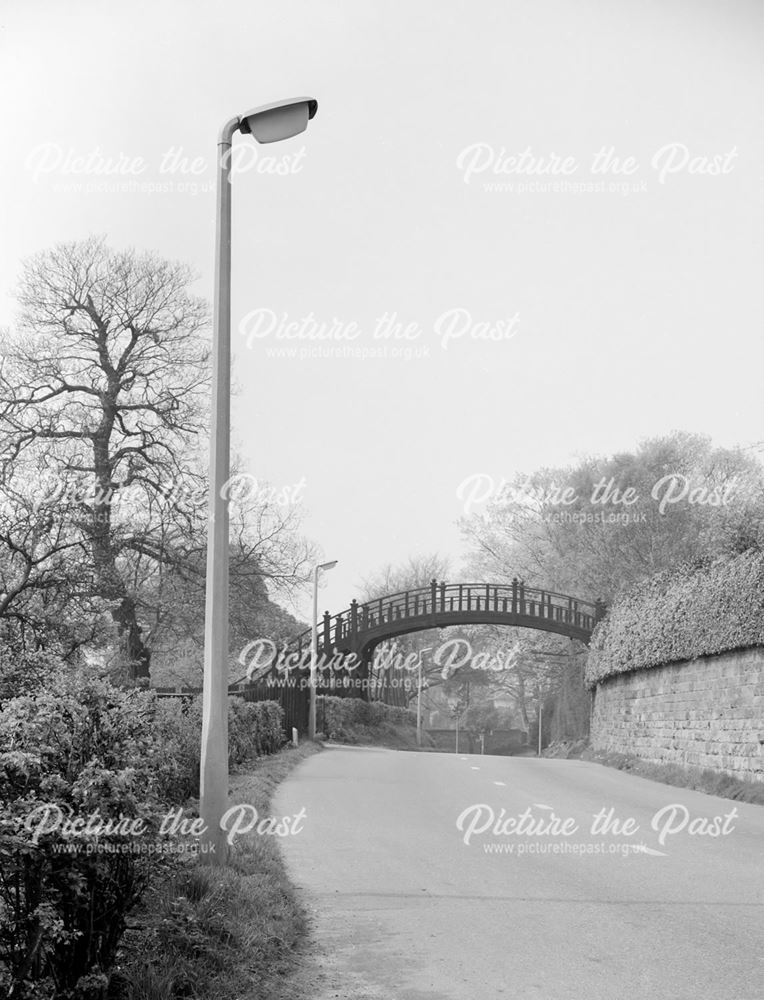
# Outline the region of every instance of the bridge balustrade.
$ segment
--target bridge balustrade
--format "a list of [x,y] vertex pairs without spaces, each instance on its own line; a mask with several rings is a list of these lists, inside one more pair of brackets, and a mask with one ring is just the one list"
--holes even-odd
[[[527,586],[516,577],[510,584],[450,584],[434,581],[427,587],[401,592],[360,604],[353,600],[350,608],[332,617],[327,611],[319,625],[319,641],[326,650],[351,645],[358,636],[383,628],[438,615],[489,614],[544,620],[588,634],[604,614],[605,606],[600,601],[591,602]],[[296,641],[299,649],[310,644],[310,632],[301,634]]]

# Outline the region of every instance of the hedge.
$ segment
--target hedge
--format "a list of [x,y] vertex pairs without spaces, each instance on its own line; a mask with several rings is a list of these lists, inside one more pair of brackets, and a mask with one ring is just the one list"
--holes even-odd
[[[153,692],[118,688],[105,681],[47,662],[39,662],[41,685],[16,697],[7,697],[18,665],[6,658],[0,665],[0,694],[0,884],[0,996],[13,996],[15,1000],[101,1000],[107,993],[110,974],[129,914],[160,867],[168,864],[156,849],[160,840],[159,825],[169,805],[181,805],[198,793],[201,728],[201,699],[187,705],[178,700],[157,700]],[[276,752],[283,743],[282,708],[275,702],[249,703],[234,697],[229,702],[229,765],[235,766],[252,757]],[[91,830],[71,834],[57,827],[43,830],[31,821],[45,805],[51,814],[85,823],[93,815],[116,824],[115,832]],[[141,822],[144,831],[134,833],[118,828],[121,820]]]
[[[190,797],[199,797],[201,731],[202,727],[202,699],[198,696],[192,703],[185,703],[180,699],[157,699],[156,722],[168,757],[162,791],[168,801],[183,802]],[[283,708],[275,701],[247,702],[241,698],[229,698],[229,768],[235,768],[251,758],[278,752],[283,744]]]
[[764,553],[751,551],[736,557],[719,559],[701,568],[683,570],[654,578],[637,591],[616,602],[593,634],[586,670],[586,683],[589,688],[612,676],[633,671],[764,644]]
[[324,696],[324,705],[323,720],[325,735],[330,739],[340,737],[344,731],[350,727],[359,726],[378,727],[384,724],[416,726],[416,711],[379,702],[370,702],[357,698],[342,698],[334,696]]
[[[137,903],[158,860],[150,854],[132,853],[131,842],[154,840],[162,806],[159,790],[165,754],[154,723],[153,697],[145,692],[118,690],[102,680],[86,679],[76,682],[62,674],[45,690],[6,701],[0,714],[0,995],[39,1000],[56,997],[101,1000],[130,909]],[[83,819],[98,813],[102,819],[117,822],[123,817],[146,824],[143,838],[107,833],[101,837],[85,832],[69,837],[50,822],[41,827],[43,808],[62,817]]]

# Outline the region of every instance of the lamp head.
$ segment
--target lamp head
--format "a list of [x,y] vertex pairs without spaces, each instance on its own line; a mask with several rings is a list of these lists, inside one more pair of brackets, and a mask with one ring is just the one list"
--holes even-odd
[[306,130],[308,121],[314,117],[317,111],[317,99],[302,97],[273,103],[256,108],[240,116],[239,130],[244,134],[252,134],[257,141],[264,144],[279,141],[299,134]]

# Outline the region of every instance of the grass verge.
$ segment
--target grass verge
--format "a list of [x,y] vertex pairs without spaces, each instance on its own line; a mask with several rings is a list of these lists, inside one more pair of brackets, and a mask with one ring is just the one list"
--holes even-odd
[[[330,737],[322,737],[333,742],[351,745],[379,746],[394,749],[417,749],[416,727],[383,721],[377,725],[370,725],[354,723],[346,723],[340,728],[332,732]],[[422,733],[424,749],[432,747],[432,741],[428,734]]]
[[[110,996],[116,1000],[175,1000],[182,997],[197,1000],[286,1000],[290,995],[285,981],[294,964],[294,957],[307,938],[307,920],[285,872],[277,837],[248,834],[236,843],[229,867],[215,870],[191,861],[173,860],[146,896],[132,929],[125,936],[122,959],[112,978]],[[278,784],[303,760],[320,749],[316,744],[306,744],[257,761],[247,770],[232,776],[230,802],[253,804],[262,818],[269,815],[270,800]]]
[[711,795],[743,802],[764,805],[764,782],[745,781],[708,769],[670,764],[661,764],[645,761],[635,757],[618,753],[601,753],[588,749],[581,754],[581,758],[631,773],[635,775],[677,787],[699,791]]
[[567,759],[576,759],[581,758],[588,748],[588,742],[585,738],[576,740],[565,740],[552,742],[542,750],[541,756],[546,758]]

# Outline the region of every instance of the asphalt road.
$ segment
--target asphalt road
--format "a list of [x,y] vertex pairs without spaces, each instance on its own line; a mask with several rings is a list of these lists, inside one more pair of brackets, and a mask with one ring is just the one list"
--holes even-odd
[[[361,1000],[472,1000],[511,997],[536,1000],[764,1000],[764,808],[677,789],[585,762],[404,752],[336,747],[307,759],[280,788],[274,810],[284,815],[307,809],[302,832],[281,841],[288,868],[313,918],[319,976],[313,997]],[[638,830],[591,832],[593,818],[603,810],[622,823],[629,819]],[[509,824],[493,833],[495,824],[513,818],[520,829]]]

